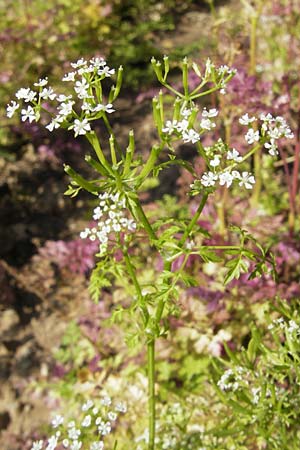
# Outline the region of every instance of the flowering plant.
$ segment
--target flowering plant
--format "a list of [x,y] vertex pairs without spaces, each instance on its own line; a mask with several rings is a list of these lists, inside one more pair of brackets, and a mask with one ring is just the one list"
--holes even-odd
[[[66,194],[74,197],[83,189],[99,199],[93,213],[94,224],[81,232],[80,237],[99,243],[98,262],[91,276],[90,293],[97,302],[103,287],[109,286],[114,278],[118,280],[126,287],[131,299],[127,309],[120,307],[113,312],[112,320],[119,321],[125,313],[130,315],[133,324],[127,339],[129,344],[134,345],[138,341],[144,342],[147,347],[149,398],[149,422],[148,445],[149,450],[155,449],[155,341],[167,333],[169,316],[177,312],[180,285],[195,286],[198,282],[187,270],[188,259],[193,255],[197,255],[205,262],[223,262],[227,268],[226,283],[249,271],[251,278],[269,272],[275,275],[273,255],[261,246],[247,231],[234,226],[231,231],[237,235],[236,245],[208,245],[203,242],[211,237],[208,232],[200,226],[199,219],[208,198],[221,186],[228,188],[234,185],[250,190],[255,182],[254,176],[247,170],[246,161],[261,148],[265,148],[272,157],[277,156],[278,140],[282,138],[292,138],[293,134],[283,118],[261,113],[258,117],[245,114],[240,118],[240,124],[247,127],[245,142],[252,147],[243,155],[221,139],[212,145],[204,147],[201,137],[215,128],[218,112],[217,108],[201,107],[196,101],[218,90],[224,96],[227,86],[236,71],[226,66],[217,67],[208,59],[203,69],[193,62],[192,69],[198,78],[198,85],[190,92],[188,83],[189,63],[185,58],[182,64],[182,89],[176,89],[168,83],[169,62],[166,56],[162,63],[152,58],[152,65],[158,80],[174,99],[173,108],[168,108],[165,96],[161,91],[153,100],[153,118],[157,133],[157,140],[146,157],[135,149],[134,131],[129,132],[127,149],[122,149],[107,117],[115,111],[114,104],[121,90],[123,68],[119,67],[116,76],[116,82],[105,96],[105,79],[115,77],[115,70],[110,68],[102,58],[94,58],[89,61],[81,59],[71,64],[72,70],[61,79],[70,87],[64,94],[57,94],[48,84],[48,78],[41,79],[35,84],[36,90],[21,87],[16,94],[17,102],[13,100],[7,107],[7,115],[11,118],[20,107],[22,121],[43,121],[50,132],[58,128],[72,130],[75,136],[85,136],[91,145],[96,157],[86,155],[86,162],[96,171],[96,178],[88,181],[66,164],[65,169],[71,180]],[[182,219],[167,216],[152,220],[141,200],[139,194],[151,176],[157,177],[159,173],[173,165],[178,165],[189,171],[195,178],[187,194],[197,197],[197,207],[192,219],[188,215]],[[155,279],[145,280],[137,277],[136,266],[146,265],[148,252],[155,252],[162,263],[163,270],[155,270]],[[199,175],[189,160],[177,157],[176,146],[182,142],[193,145],[195,155],[202,157],[206,170]],[[93,128],[93,123],[99,119],[103,120],[109,136],[107,149],[103,137],[98,137]],[[56,109],[48,104],[56,101]],[[141,250],[136,246],[141,242]]]

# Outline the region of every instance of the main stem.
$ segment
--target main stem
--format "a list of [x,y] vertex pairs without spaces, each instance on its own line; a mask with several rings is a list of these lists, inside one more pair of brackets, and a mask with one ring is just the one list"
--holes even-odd
[[155,394],[155,338],[152,338],[147,345],[147,354],[148,376],[148,398],[149,420],[149,441],[148,450],[155,450],[155,424],[156,420],[155,407],[156,403]]

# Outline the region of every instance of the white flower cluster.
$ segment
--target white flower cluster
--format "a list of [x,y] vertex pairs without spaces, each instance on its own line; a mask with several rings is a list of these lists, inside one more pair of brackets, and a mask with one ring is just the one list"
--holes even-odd
[[[256,405],[258,404],[261,398],[262,390],[263,389],[259,386],[260,387],[255,387],[251,388],[252,400],[253,404]],[[267,389],[265,394],[265,398],[270,398],[271,396],[271,391],[268,389]],[[275,386],[275,390],[277,390],[277,386]]]
[[244,171],[241,173],[235,170],[231,171],[225,170],[223,172],[217,173],[210,171],[203,174],[200,181],[203,186],[208,187],[215,186],[218,181],[221,187],[222,186],[230,187],[233,181],[237,180],[240,187],[241,186],[245,186],[246,189],[252,189],[253,185],[255,184],[255,180],[254,176],[250,173],[246,171]]
[[91,241],[100,240],[100,249],[101,253],[105,253],[107,249],[110,234],[114,232],[116,233],[125,232],[132,232],[136,230],[136,223],[134,220],[126,218],[124,212],[126,208],[125,199],[121,199],[119,193],[113,194],[104,193],[99,195],[99,206],[96,207],[93,212],[93,219],[98,222],[97,227],[87,228],[79,234],[82,239],[89,238]]
[[266,114],[262,113],[259,116],[259,120],[262,122],[260,130],[252,128],[252,124],[254,124],[258,119],[254,116],[250,117],[248,113],[239,118],[239,123],[249,127],[245,137],[246,142],[250,145],[260,141],[260,137],[264,138],[264,146],[272,157],[278,155],[278,147],[276,141],[281,138],[285,138],[292,139],[294,135],[291,130],[286,121],[283,117],[279,116],[273,117],[270,113]]
[[[251,189],[255,183],[254,177],[251,173],[244,171],[241,173],[236,170],[232,170],[235,165],[242,162],[243,158],[235,148],[229,149],[220,138],[214,146],[205,148],[208,158],[210,158],[208,163],[210,170],[202,175],[200,180],[200,184],[205,187],[213,187],[217,185],[230,187],[234,181],[238,182],[239,186],[243,186],[247,189]],[[196,186],[194,182],[190,188],[195,188]]]
[[[69,81],[74,83],[74,88],[75,96],[73,99],[73,94],[67,96],[63,94],[59,95],[50,87],[46,87],[48,83],[48,78],[41,79],[33,85],[40,90],[37,92],[29,88],[22,88],[17,91],[16,98],[20,101],[32,104],[21,110],[21,120],[25,122],[27,120],[31,123],[39,120],[41,110],[45,110],[45,101],[56,99],[58,103],[57,110],[57,114],[52,114],[52,120],[46,127],[50,132],[62,126],[67,127],[74,130],[75,137],[79,135],[83,135],[91,131],[90,121],[100,118],[105,113],[111,113],[115,111],[111,103],[104,104],[99,86],[102,80],[107,77],[111,77],[115,72],[115,69],[110,69],[103,58],[93,58],[88,62],[82,59],[70,64],[75,70],[66,74],[61,81]],[[11,118],[19,108],[20,104],[13,100],[7,106],[7,117]],[[81,101],[80,112],[79,114],[74,111],[73,107],[76,103],[74,98]]]
[[68,421],[64,428],[65,418],[59,414],[55,416],[51,423],[53,429],[60,429],[46,441],[40,440],[34,442],[30,450],[55,450],[62,447],[71,450],[83,450],[84,440],[82,436],[87,434],[87,430],[90,434],[89,439],[93,436],[95,440],[89,444],[89,446],[84,448],[91,450],[104,450],[104,445],[103,438],[111,432],[112,428],[112,423],[116,421],[118,417],[118,413],[125,413],[127,410],[126,404],[122,402],[118,402],[111,410],[112,400],[107,396],[103,398],[98,406],[90,399],[80,407],[83,414],[80,420],[80,425],[76,425],[74,420]]
[[190,117],[193,111],[190,109],[185,108],[180,111],[181,120],[174,120],[172,121],[168,120],[162,130],[164,133],[170,136],[176,132],[176,137],[180,138],[186,143],[191,143],[195,144],[196,142],[200,141],[200,137],[204,132],[209,131],[216,127],[216,125],[211,119],[217,116],[218,112],[215,108],[207,110],[208,109],[204,108],[201,115],[201,119],[199,125],[199,129],[197,132],[193,127],[193,125],[190,120]]
[[297,339],[300,335],[300,325],[298,324],[293,320],[292,319],[287,322],[285,321],[283,317],[282,317],[275,319],[268,327],[269,330],[279,331],[280,330],[286,333],[288,333],[291,339]]
[[247,380],[245,377],[248,373],[247,369],[244,368],[240,366],[238,366],[233,369],[230,369],[226,370],[219,380],[217,384],[219,388],[223,391],[232,391],[234,392],[238,390],[241,386],[242,385],[244,386],[248,384]]

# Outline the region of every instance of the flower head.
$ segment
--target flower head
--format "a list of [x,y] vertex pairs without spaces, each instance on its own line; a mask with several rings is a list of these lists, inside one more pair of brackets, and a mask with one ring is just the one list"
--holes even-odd
[[79,135],[84,135],[92,130],[89,123],[87,119],[83,119],[81,122],[79,119],[75,119],[74,122],[75,123],[68,128],[70,129],[74,129],[75,137]]
[[19,104],[17,102],[13,101],[11,101],[10,104],[7,105],[7,116],[8,118],[12,118],[15,112],[19,107]]

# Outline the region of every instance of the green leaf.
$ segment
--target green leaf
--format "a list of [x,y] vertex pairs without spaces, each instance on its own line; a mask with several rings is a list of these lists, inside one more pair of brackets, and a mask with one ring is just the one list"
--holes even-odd
[[197,252],[204,262],[208,263],[209,262],[220,262],[224,260],[213,251],[209,249],[201,248],[200,248]]
[[244,266],[242,261],[241,256],[235,259],[232,259],[226,263],[226,267],[229,267],[229,269],[226,275],[224,280],[224,284],[227,284],[231,282],[234,278],[238,279],[240,277],[241,271]]

